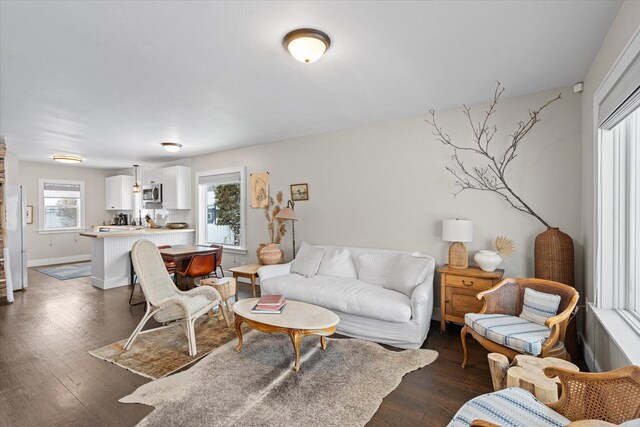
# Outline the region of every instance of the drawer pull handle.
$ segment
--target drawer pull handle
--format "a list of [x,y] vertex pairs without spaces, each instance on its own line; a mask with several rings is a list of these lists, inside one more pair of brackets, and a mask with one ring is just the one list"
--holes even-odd
[[472,282],[474,281],[470,281],[468,284],[465,280],[462,280],[462,284],[466,286],[473,286],[474,283]]

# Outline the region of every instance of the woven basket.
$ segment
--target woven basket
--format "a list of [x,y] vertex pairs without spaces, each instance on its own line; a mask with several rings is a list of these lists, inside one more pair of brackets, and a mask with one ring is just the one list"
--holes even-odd
[[[555,227],[549,227],[546,231],[538,235],[535,240],[535,277],[558,282],[575,287],[574,258],[574,246],[572,238]],[[575,360],[579,356],[575,318],[568,325],[564,343],[567,350]]]

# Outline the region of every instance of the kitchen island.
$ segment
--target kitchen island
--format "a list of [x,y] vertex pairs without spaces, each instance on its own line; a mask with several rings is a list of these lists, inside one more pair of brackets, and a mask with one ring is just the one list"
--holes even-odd
[[80,236],[88,237],[93,239],[91,254],[92,270],[91,284],[97,288],[106,289],[122,286],[130,285],[130,251],[136,240],[147,239],[158,245],[194,244],[194,229],[170,229],[166,228],[152,229],[146,228],[138,229],[133,228],[129,229],[118,228],[107,231],[80,232]]

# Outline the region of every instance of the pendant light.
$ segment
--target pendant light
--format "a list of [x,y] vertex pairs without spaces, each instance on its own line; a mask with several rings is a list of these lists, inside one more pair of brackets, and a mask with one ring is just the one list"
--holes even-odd
[[304,63],[311,63],[320,59],[329,47],[331,43],[329,36],[325,33],[319,30],[307,28],[294,30],[290,32],[284,37],[283,42],[284,46],[295,59]]
[[138,182],[138,169],[139,165],[133,165],[134,169],[135,182],[132,188],[134,194],[135,193],[139,193],[141,189],[140,185]]

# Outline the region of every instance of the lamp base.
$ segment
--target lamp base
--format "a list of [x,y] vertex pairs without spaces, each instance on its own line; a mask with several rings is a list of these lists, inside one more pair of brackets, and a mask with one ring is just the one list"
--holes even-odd
[[455,242],[450,245],[448,253],[448,264],[449,268],[464,269],[468,268],[468,252],[466,248],[463,243],[459,242]]

